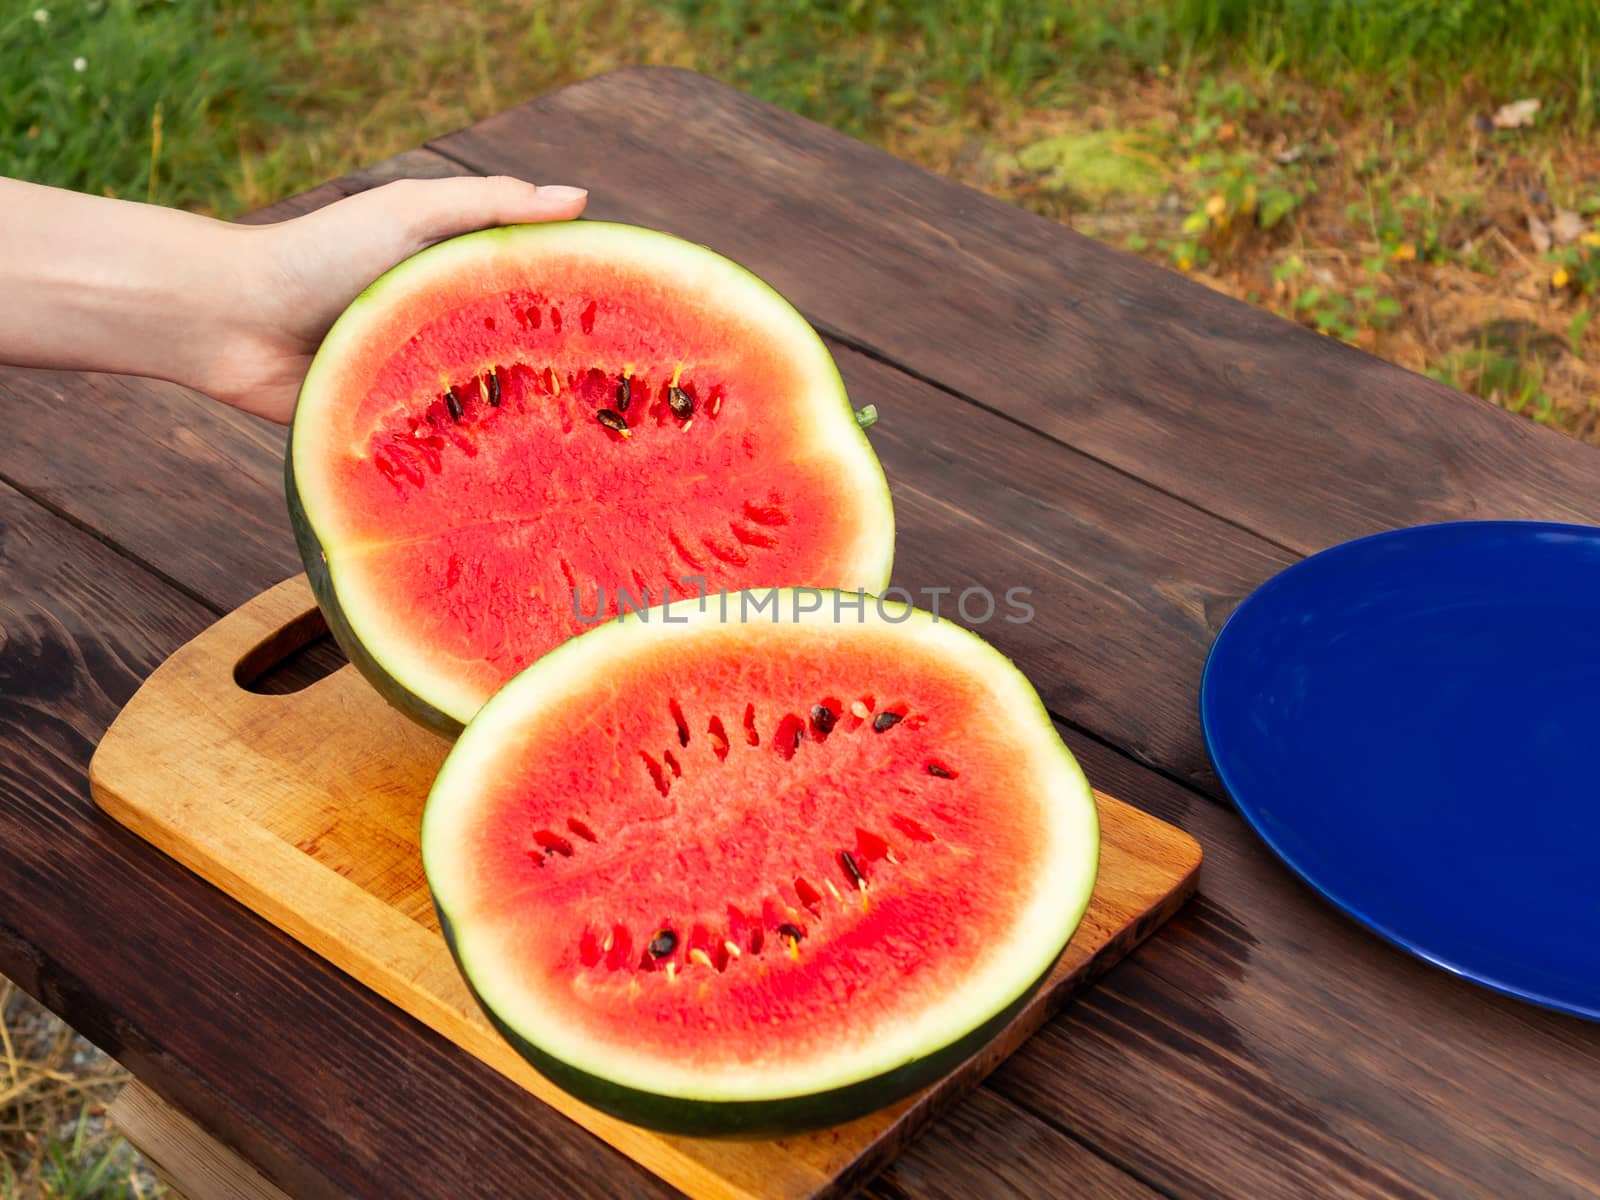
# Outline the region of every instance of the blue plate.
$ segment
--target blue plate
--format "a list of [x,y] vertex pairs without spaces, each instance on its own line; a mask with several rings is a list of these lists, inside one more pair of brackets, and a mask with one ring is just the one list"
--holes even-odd
[[1600,528],[1529,522],[1472,522],[1411,527],[1339,545],[1288,568],[1253,593],[1226,623],[1207,661],[1199,700],[1207,747],[1222,781],[1249,822],[1284,861],[1334,904],[1382,936],[1435,964],[1497,990],[1600,1021]]

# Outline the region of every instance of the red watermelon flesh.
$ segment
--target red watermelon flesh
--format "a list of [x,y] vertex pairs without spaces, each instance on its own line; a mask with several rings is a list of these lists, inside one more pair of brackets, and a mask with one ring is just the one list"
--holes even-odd
[[[687,627],[634,618],[574,642],[515,681],[470,727],[442,772],[425,816],[423,847],[430,883],[469,980],[524,1053],[571,1086],[564,1068],[613,1085],[585,1097],[642,1122],[701,1131],[840,1121],[928,1081],[943,1052],[1017,1001],[1054,961],[1086,905],[1098,844],[1090,793],[1025,679],[972,634],[908,609],[902,624],[876,618],[869,601],[869,620],[723,623],[687,604]],[[804,1114],[776,1111],[809,1096],[815,1105]]]
[[799,583],[876,590],[887,580],[893,533],[886,488],[825,347],[793,309],[752,276],[703,248],[633,227],[582,222],[489,231],[434,247],[382,279],[337,323],[306,380],[292,438],[291,488],[314,581],[320,570],[360,658],[450,720],[463,721],[507,678],[599,617],[698,591]]

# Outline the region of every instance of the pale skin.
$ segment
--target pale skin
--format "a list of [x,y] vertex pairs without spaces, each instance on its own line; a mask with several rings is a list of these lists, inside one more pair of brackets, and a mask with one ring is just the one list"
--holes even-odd
[[437,240],[491,226],[576,219],[588,198],[583,189],[494,177],[399,181],[337,202],[307,215],[273,225],[241,226],[176,210],[0,179],[0,360],[11,365],[143,375],[186,385],[225,403],[280,423],[290,420],[301,380],[326,330],[350,301],[389,267]]

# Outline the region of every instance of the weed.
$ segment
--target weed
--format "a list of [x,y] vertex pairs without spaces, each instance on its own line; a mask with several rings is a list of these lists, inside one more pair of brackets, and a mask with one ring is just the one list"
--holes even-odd
[[1546,424],[1554,424],[1561,414],[1556,400],[1547,387],[1550,357],[1564,352],[1560,341],[1526,323],[1512,320],[1496,320],[1481,328],[1476,344],[1447,355],[1427,373],[1433,378],[1473,391],[1511,410]]
[[1313,195],[1317,188],[1301,155],[1280,161],[1247,141],[1241,129],[1247,118],[1261,108],[1260,99],[1238,82],[1220,84],[1207,78],[1196,91],[1193,115],[1182,140],[1188,154],[1184,164],[1183,190],[1192,200],[1181,225],[1182,237],[1168,244],[1171,259],[1182,271],[1237,253],[1254,233],[1275,230]]
[[1578,239],[1570,244],[1553,249],[1545,258],[1554,265],[1549,278],[1550,288],[1557,293],[1564,292],[1579,296],[1588,296],[1600,293],[1600,231],[1591,230],[1582,234]]
[[1568,324],[1567,331],[1567,344],[1569,352],[1575,357],[1581,357],[1584,335],[1594,315],[1592,309],[1585,308],[1575,311]]
[[[774,102],[1203,277],[1213,285],[1545,422],[1600,441],[1592,317],[1600,287],[1600,194],[1589,132],[1600,122],[1600,5],[1591,0],[795,0],[97,0],[0,0],[0,175],[233,215],[383,158],[570,81],[634,62],[691,66]],[[121,1073],[0,980],[0,1200],[40,1195],[122,1198],[153,1193],[98,1110],[121,1084]],[[1524,252],[1528,197],[1541,190],[1588,221],[1586,232],[1543,254]],[[1521,96],[1543,101],[1534,128],[1495,131],[1485,114]]]
[[123,1071],[5,980],[0,977],[0,1200],[148,1200],[164,1192],[105,1118],[105,1106],[127,1080]]

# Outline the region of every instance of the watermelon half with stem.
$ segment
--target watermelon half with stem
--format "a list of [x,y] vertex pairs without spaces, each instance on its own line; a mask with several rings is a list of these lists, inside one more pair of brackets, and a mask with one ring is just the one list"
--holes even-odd
[[1084,913],[1096,875],[1099,830],[1093,794],[1027,679],[974,633],[905,606],[801,589],[674,604],[621,618],[567,643],[512,680],[482,708],[448,755],[426,804],[420,847],[443,930],[481,1007],[519,1052],[554,1082],[596,1107],[643,1126],[690,1134],[778,1134],[847,1121],[932,1083],[1001,1030],[1048,974]]
[[453,735],[502,682],[597,619],[678,596],[763,585],[806,585],[878,591],[892,566],[893,522],[887,485],[827,349],[800,314],[758,278],[706,248],[639,227],[580,221],[493,229],[446,241],[401,263],[358,297],[330,330],[303,383],[291,434],[286,485],[297,541],[316,596],[342,649],[394,704],[435,729]]

